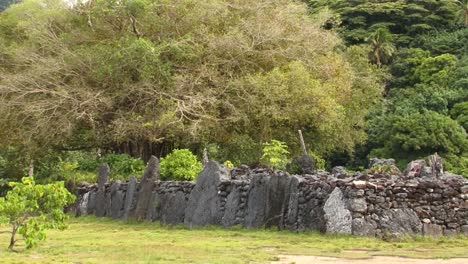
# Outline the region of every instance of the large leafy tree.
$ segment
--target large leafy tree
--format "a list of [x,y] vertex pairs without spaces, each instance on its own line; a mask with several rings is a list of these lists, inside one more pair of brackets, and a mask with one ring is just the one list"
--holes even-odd
[[200,145],[209,142],[230,146],[241,136],[247,136],[249,142],[259,143],[275,138],[290,142],[295,141],[295,131],[301,128],[307,132],[305,140],[321,154],[335,149],[351,150],[356,142],[364,141],[363,122],[369,107],[379,97],[380,87],[375,67],[368,63],[362,52],[355,50],[339,50],[340,40],[334,33],[321,29],[323,19],[310,17],[305,5],[285,0],[272,2],[247,0],[225,1],[159,1],[136,0],[120,1],[96,0],[70,7],[58,0],[30,0],[2,12],[0,19],[0,57],[2,61],[0,87],[0,137],[3,144],[17,144],[32,143],[39,151],[46,145],[66,149],[99,147],[142,155],[156,150],[155,145]]

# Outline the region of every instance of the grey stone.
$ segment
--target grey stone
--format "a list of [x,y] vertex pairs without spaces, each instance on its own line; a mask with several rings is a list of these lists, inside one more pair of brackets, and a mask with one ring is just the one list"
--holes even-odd
[[161,196],[157,191],[153,191],[152,194],[151,200],[152,198],[152,200],[150,208],[148,209],[146,219],[149,221],[156,221],[161,219],[161,206],[162,208],[161,199],[162,201]]
[[375,236],[376,234],[377,224],[374,220],[370,219],[360,218],[356,218],[352,220],[352,233],[353,235],[364,236]]
[[427,223],[423,223],[423,225],[422,232],[424,236],[426,236],[439,237],[443,235],[443,230],[442,226],[434,224]]
[[87,214],[94,214],[96,206],[96,200],[97,192],[95,191],[90,191],[89,199],[87,209]]
[[84,215],[86,215],[88,212],[88,207],[90,192],[86,192],[82,197],[80,202],[78,206],[78,210],[76,212],[77,216]]
[[462,225],[460,229],[460,232],[463,234],[468,236],[468,225]]
[[240,207],[242,190],[240,186],[234,186],[233,190],[230,192],[227,198],[225,206],[224,215],[222,219],[222,224],[224,227],[228,227],[239,223],[236,222],[236,216],[241,209]]
[[458,230],[456,229],[444,229],[443,234],[446,236],[455,236],[459,234]]
[[140,189],[138,193],[137,202],[135,212],[135,218],[138,220],[143,220],[147,218],[148,211],[153,201],[152,190],[153,192],[154,182],[155,180],[159,180],[159,160],[155,156],[151,156],[147,166],[146,170],[140,183]]
[[346,202],[341,191],[337,186],[329,196],[325,203],[323,210],[324,210],[324,216],[326,223],[326,233],[347,234],[352,234],[352,217],[350,212],[347,208]]
[[98,169],[98,180],[97,178],[98,189],[101,189],[105,187],[105,185],[108,181],[109,176],[110,172],[110,168],[108,164],[101,164],[99,168]]
[[349,199],[348,202],[348,208],[352,211],[354,212],[365,213],[367,212],[367,206],[366,199],[364,198],[355,198],[353,199]]
[[169,193],[163,196],[161,200],[161,223],[171,225],[181,224],[185,222],[184,221],[185,212],[187,205],[188,201],[187,201],[184,193],[180,191],[175,192],[177,193]]
[[382,230],[390,233],[396,236],[400,236],[404,234],[420,234],[422,231],[422,224],[415,211],[408,208],[402,209],[395,209],[383,210],[380,216],[380,223]]
[[135,176],[131,176],[129,180],[127,185],[127,189],[125,195],[125,199],[123,209],[123,219],[128,219],[134,199],[137,183],[136,177]]
[[426,176],[426,169],[425,171],[426,164],[424,160],[414,160],[416,161],[411,161],[407,166],[403,173],[404,173],[405,176],[410,177],[421,177]]
[[344,178],[348,176],[348,174],[345,168],[341,166],[337,166],[333,167],[331,172],[335,177],[340,178]]
[[122,216],[122,211],[124,195],[122,191],[118,190],[120,189],[121,182],[122,181],[118,180],[112,184],[110,189],[111,205],[110,216],[115,219],[123,217]]
[[280,224],[280,228],[286,228],[292,230],[297,230],[298,228],[297,222],[298,218],[299,206],[299,185],[302,180],[299,176],[292,176],[289,180],[287,190],[285,194],[285,198],[282,207],[282,218]]
[[266,227],[279,226],[280,224],[282,213],[282,205],[286,195],[287,190],[290,177],[288,174],[282,173],[276,173],[271,175],[268,182],[268,187],[266,209],[266,216],[265,223]]
[[105,191],[105,185],[107,182],[109,176],[110,170],[109,166],[107,164],[103,164],[99,167],[98,172],[98,189],[96,195],[96,199],[95,214],[97,217],[101,217],[106,215],[106,209],[107,199]]
[[302,228],[305,230],[317,230],[322,232],[326,232],[326,222],[323,209],[323,199],[310,199],[305,205],[303,212],[304,215],[302,219]]
[[267,210],[268,182],[269,184],[270,176],[267,174],[257,174],[253,176],[251,181],[250,188],[247,201],[247,206],[245,220],[243,225],[247,228],[257,228],[262,226],[266,220]]
[[221,181],[229,181],[230,177],[227,170],[214,161],[209,161],[205,166],[202,172],[198,176],[196,180],[196,184],[191,193],[188,202],[185,212],[185,217],[184,222],[188,227],[210,225],[220,225],[223,214],[221,210],[221,200],[218,194],[218,186]]

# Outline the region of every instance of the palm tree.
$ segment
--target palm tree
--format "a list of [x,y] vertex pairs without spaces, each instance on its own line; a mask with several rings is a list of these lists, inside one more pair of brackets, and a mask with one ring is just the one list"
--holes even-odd
[[370,36],[369,40],[372,50],[370,56],[374,63],[379,67],[381,67],[382,63],[387,63],[393,55],[396,49],[392,42],[393,36],[387,29],[383,28],[379,28]]
[[455,2],[460,8],[460,15],[462,16],[464,23],[465,26],[468,27],[468,0],[455,0]]

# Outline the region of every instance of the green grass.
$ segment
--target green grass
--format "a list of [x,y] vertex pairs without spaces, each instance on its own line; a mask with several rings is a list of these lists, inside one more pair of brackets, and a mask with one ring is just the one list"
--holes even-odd
[[[364,258],[376,255],[384,255],[426,258],[439,258],[468,257],[468,237],[459,237],[435,239],[418,237],[405,239],[398,242],[387,242],[371,238],[342,236],[333,236],[314,233],[295,233],[287,231],[267,230],[247,230],[236,227],[228,230],[217,227],[212,227],[189,230],[180,226],[174,227],[162,226],[156,223],[127,223],[104,218],[83,217],[69,219],[69,227],[66,231],[48,230],[46,241],[40,242],[36,249],[26,250],[20,243],[17,253],[6,250],[9,239],[7,235],[0,235],[0,263],[170,263],[267,263],[275,259],[281,254],[336,256],[352,258]],[[1,226],[1,230],[5,230],[7,226]]]

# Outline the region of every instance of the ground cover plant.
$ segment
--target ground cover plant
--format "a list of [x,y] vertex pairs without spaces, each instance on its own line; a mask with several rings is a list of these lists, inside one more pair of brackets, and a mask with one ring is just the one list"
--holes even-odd
[[[86,263],[238,263],[267,263],[277,259],[277,255],[284,254],[334,256],[357,258],[363,258],[375,255],[385,255],[424,258],[439,258],[468,257],[468,239],[464,237],[422,238],[420,237],[403,239],[398,242],[389,242],[367,237],[334,236],[308,232],[304,233],[294,233],[289,231],[267,230],[248,230],[239,228],[225,229],[218,227],[199,228],[191,230],[184,227],[162,226],[156,223],[127,223],[104,218],[82,217],[68,220],[69,228],[64,231],[47,230],[48,239],[35,248],[28,250],[18,247],[19,253],[8,252],[5,247],[0,247],[0,258],[3,263],[59,263],[63,262]],[[0,243],[8,244],[8,235],[0,235]],[[357,254],[354,250],[359,250]]]

